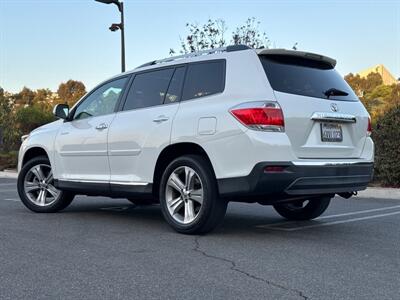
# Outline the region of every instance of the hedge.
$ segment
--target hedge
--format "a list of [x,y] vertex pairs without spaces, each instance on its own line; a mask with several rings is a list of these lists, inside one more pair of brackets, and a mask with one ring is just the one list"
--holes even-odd
[[395,106],[388,111],[378,119],[374,127],[372,137],[375,143],[375,179],[381,184],[385,186],[400,187],[400,106]]

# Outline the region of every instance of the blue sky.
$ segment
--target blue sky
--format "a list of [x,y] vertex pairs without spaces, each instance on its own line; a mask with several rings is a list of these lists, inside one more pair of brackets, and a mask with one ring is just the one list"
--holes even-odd
[[[209,18],[222,18],[226,20],[229,33],[249,17],[256,17],[261,23],[261,27],[276,47],[290,48],[297,41],[299,50],[310,51],[328,55],[338,60],[337,68],[343,74],[352,73],[382,62],[396,77],[400,77],[400,0],[366,1],[347,0],[327,1],[254,1],[199,1],[125,0],[127,69],[132,69],[138,65],[151,60],[167,57],[170,48],[179,48],[179,37],[186,35],[185,24],[189,22],[203,23]],[[119,22],[119,13],[115,6],[98,3],[93,0],[0,0],[0,86],[7,90],[15,92],[26,86],[34,89],[47,87],[55,91],[59,83],[71,79],[82,80],[90,90],[98,82],[120,72],[120,34],[108,31],[110,24]]]

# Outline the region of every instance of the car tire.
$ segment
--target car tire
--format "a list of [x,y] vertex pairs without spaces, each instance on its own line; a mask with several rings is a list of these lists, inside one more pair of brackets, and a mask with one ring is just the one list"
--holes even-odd
[[18,176],[17,185],[18,193],[23,204],[29,209],[35,212],[42,213],[54,213],[66,208],[72,201],[74,197],[74,194],[56,189],[54,186],[54,182],[51,165],[49,159],[45,156],[39,156],[41,157],[36,157],[28,161],[22,168]]
[[318,217],[323,214],[330,204],[331,198],[330,196],[322,196],[324,197],[315,198],[311,200],[299,201],[294,201],[294,202],[278,204],[274,205],[274,209],[283,217],[289,220],[310,220]]
[[170,226],[179,233],[190,234],[199,234],[206,233],[214,229],[223,220],[227,207],[227,201],[218,197],[217,183],[211,166],[208,160],[202,156],[198,155],[185,155],[174,160],[168,165],[163,174],[160,183],[160,203],[163,215]]

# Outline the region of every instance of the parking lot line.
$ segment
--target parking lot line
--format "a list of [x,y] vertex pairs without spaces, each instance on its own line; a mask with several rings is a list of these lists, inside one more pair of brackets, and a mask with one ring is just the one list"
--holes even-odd
[[[373,209],[364,210],[351,212],[338,214],[323,216],[319,217],[313,220],[315,221],[333,218],[337,218],[339,217],[355,215],[368,213],[382,211],[400,208],[400,205],[385,207],[384,207]],[[286,222],[281,222],[263,225],[258,226],[256,227],[265,228],[272,228],[281,226],[285,225],[294,224],[298,223],[300,221],[284,221]]]
[[318,224],[308,225],[295,227],[291,228],[277,227],[269,227],[269,229],[279,230],[284,231],[295,231],[313,228],[332,225],[348,223],[365,220],[383,217],[395,215],[400,214],[400,211],[395,211],[397,212],[392,212],[384,214],[381,214],[369,216],[350,219],[344,220],[334,221],[330,222],[326,222]]
[[396,205],[396,206],[383,207],[374,209],[363,210],[359,211],[344,213],[332,215],[324,216],[317,218],[320,219],[325,219],[339,217],[353,215],[367,213],[381,211],[393,209],[398,208],[400,208],[400,205]]
[[13,201],[18,202],[21,200],[19,199],[7,198],[5,199],[1,199],[4,201]]

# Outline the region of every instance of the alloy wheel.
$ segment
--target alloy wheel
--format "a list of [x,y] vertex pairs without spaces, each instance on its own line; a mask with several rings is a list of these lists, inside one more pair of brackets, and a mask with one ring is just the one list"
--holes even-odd
[[60,191],[54,187],[54,182],[52,170],[50,165],[44,164],[39,164],[32,167],[26,174],[24,180],[24,190],[25,194],[30,201],[36,205],[41,207],[48,206],[54,203],[60,196]]
[[189,167],[185,166],[181,166],[174,170],[169,177],[166,186],[166,201],[169,214],[170,214],[175,221],[181,224],[188,224],[193,222],[199,215],[203,204],[204,194],[202,181],[196,171]]

